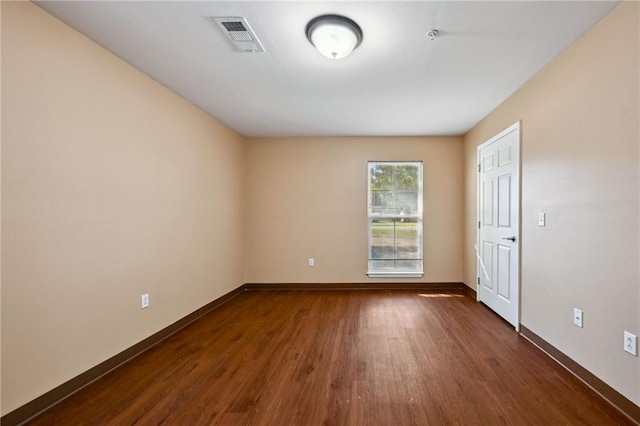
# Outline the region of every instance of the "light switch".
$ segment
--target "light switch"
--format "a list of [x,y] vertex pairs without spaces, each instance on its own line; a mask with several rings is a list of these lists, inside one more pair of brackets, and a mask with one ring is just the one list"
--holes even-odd
[[546,213],[544,212],[539,212],[538,219],[538,226],[541,227],[545,227],[546,223]]

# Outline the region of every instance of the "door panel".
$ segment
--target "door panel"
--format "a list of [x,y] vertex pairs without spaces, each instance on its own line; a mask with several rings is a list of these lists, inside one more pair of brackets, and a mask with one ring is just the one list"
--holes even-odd
[[481,250],[477,273],[479,285],[478,299],[518,328],[519,324],[519,220],[520,204],[519,181],[519,155],[520,135],[519,122],[478,147],[479,172],[478,179],[478,213],[479,217],[478,246]]
[[495,153],[491,152],[489,154],[484,157],[483,158],[483,169],[487,171],[493,170],[494,166],[494,154]]
[[484,265],[484,272],[482,275],[482,285],[488,292],[493,292],[493,281],[491,278],[493,275],[493,262],[494,244],[485,240],[483,243],[483,253],[482,258]]
[[493,181],[484,182],[483,198],[483,223],[488,226],[493,225],[493,210],[494,206],[493,197]]
[[511,147],[507,147],[500,149],[498,152],[498,166],[500,167],[508,164],[511,160],[511,154],[512,150]]
[[503,175],[498,178],[498,227],[505,228],[511,228],[511,207],[510,203],[511,189],[511,175]]
[[498,245],[497,268],[497,291],[499,296],[504,300],[511,303],[510,296],[510,260],[511,248],[503,245]]

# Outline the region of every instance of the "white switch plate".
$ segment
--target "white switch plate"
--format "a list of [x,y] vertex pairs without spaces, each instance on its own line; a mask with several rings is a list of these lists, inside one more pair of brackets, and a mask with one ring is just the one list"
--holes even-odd
[[313,267],[315,263],[314,258],[309,258],[308,261],[308,265],[309,267]]
[[583,327],[583,314],[582,310],[575,308],[574,309],[574,325],[575,325],[581,328]]
[[546,213],[544,212],[539,212],[538,219],[538,226],[541,227],[545,227],[546,223]]
[[637,336],[629,332],[625,331],[624,334],[624,350],[634,356],[637,356]]
[[141,295],[141,308],[144,309],[149,307],[149,294],[145,294]]

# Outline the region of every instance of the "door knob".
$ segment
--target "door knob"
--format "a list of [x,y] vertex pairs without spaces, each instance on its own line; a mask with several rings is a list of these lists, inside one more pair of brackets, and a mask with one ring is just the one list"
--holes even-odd
[[508,240],[512,242],[515,242],[516,241],[516,237],[514,236],[510,236],[512,237],[502,237],[503,240]]

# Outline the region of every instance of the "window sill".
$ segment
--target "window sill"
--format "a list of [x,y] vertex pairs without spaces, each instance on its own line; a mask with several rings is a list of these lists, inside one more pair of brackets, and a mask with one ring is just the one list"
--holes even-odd
[[424,274],[423,272],[370,272],[366,272],[369,278],[422,278]]

